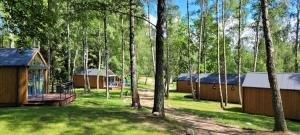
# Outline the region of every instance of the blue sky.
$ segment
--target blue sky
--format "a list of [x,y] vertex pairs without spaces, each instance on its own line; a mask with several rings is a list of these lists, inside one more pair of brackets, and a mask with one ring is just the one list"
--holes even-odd
[[[186,4],[186,0],[173,0],[173,4],[178,6],[181,17],[186,16],[187,12]],[[151,22],[156,23],[157,9],[156,5],[156,0],[155,1],[155,2],[151,3],[150,12],[151,12],[151,16],[150,18]],[[189,13],[194,12],[200,9],[200,5],[195,3],[196,0],[189,0]],[[247,21],[252,20],[251,17],[252,15],[251,10],[250,12],[246,18]],[[244,7],[249,10],[250,10],[251,7],[250,3],[249,3]],[[191,17],[191,21],[195,19],[198,16],[196,15],[191,15],[190,13]],[[212,2],[216,2],[214,0],[210,0],[208,4],[210,5],[215,3]],[[147,6],[145,6],[145,10],[147,13]],[[220,0],[219,2],[221,2]]]
[[[186,1],[187,0],[173,0],[173,4],[178,6],[179,7],[179,11],[181,16],[185,16],[187,14]],[[157,9],[156,2],[152,2],[154,3],[151,3],[150,9],[150,13],[151,13],[150,19],[152,23],[156,23]],[[199,10],[200,7],[199,6],[194,4],[195,0],[189,0],[189,12],[195,11]],[[195,18],[197,16],[193,15],[195,16],[191,16],[191,19]],[[145,10],[147,13],[147,6],[145,6]]]

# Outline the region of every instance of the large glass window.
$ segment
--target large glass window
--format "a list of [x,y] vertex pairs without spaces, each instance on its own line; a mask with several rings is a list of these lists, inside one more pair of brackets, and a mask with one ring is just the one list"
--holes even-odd
[[28,98],[42,96],[40,95],[44,94],[44,87],[45,89],[44,84],[44,70],[42,69],[29,69],[28,87]]

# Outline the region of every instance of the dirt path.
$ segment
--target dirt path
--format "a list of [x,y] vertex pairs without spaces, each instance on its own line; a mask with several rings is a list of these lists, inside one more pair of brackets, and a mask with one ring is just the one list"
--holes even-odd
[[[242,129],[238,127],[230,126],[228,126],[224,124],[217,123],[209,119],[202,118],[194,115],[190,113],[188,113],[176,111],[176,109],[166,105],[166,109],[165,109],[167,117],[176,121],[185,127],[186,131],[186,133],[198,135],[253,135],[251,134],[266,135],[273,134],[275,133],[250,130]],[[141,102],[143,106],[151,108],[153,105],[153,92],[151,91],[141,91],[140,94],[141,98]],[[281,133],[276,133],[276,135],[278,135]]]

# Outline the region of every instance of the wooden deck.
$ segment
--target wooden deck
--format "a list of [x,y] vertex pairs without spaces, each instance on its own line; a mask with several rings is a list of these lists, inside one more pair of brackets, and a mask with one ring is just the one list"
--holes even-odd
[[63,94],[43,94],[43,96],[32,97],[29,99],[28,99],[26,103],[23,104],[27,106],[34,105],[48,105],[59,106],[63,106],[70,103],[71,102],[75,100],[76,96],[76,94],[67,94],[61,93]]

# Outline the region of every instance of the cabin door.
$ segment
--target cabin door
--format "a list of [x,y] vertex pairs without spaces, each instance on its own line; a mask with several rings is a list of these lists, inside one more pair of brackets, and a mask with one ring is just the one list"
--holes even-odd
[[44,86],[44,70],[42,69],[31,69],[29,70],[28,87],[28,98],[43,96],[41,95],[44,94],[45,87]]

